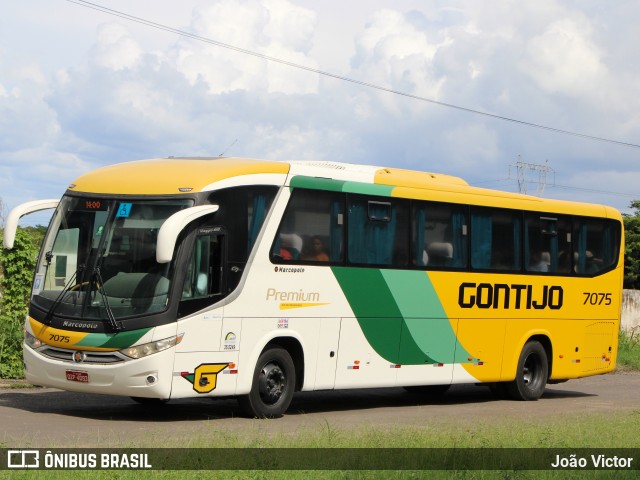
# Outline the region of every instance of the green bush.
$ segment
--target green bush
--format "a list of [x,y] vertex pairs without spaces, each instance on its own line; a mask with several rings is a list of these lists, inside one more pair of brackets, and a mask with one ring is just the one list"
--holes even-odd
[[37,258],[38,250],[42,237],[42,228],[30,228],[26,229],[18,229],[13,250],[0,249],[0,324],[0,378],[23,378],[23,371],[22,352],[23,324],[26,316],[31,290],[33,274]]

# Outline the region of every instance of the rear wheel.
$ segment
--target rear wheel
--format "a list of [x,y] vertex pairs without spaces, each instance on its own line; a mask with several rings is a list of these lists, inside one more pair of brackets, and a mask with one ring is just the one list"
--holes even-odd
[[250,393],[238,398],[239,403],[244,412],[250,417],[265,418],[276,418],[282,416],[288,408],[293,396],[295,385],[295,368],[291,357],[287,351],[279,347],[275,347],[264,351],[259,358],[255,369]]
[[548,360],[546,352],[543,346],[538,341],[531,341],[526,343],[521,353],[518,364],[515,380],[507,384],[507,389],[509,394],[513,399],[520,400],[538,400],[544,392],[548,377]]

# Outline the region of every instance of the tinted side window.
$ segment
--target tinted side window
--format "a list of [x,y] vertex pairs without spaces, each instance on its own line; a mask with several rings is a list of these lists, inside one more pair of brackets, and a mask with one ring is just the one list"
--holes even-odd
[[225,225],[230,240],[227,247],[227,252],[230,265],[243,269],[246,262],[277,192],[278,188],[273,186],[252,186],[250,187],[236,187],[213,192],[209,197],[209,203],[219,205],[220,209],[215,213],[216,224]]
[[412,245],[412,262],[417,266],[430,268],[465,269],[467,265],[467,249],[468,243],[467,208],[461,205],[426,202],[414,202],[412,213],[413,232]]
[[214,295],[220,295],[224,293],[223,282],[223,261],[224,257],[223,242],[223,235],[212,233],[198,235],[189,261],[183,287],[182,299],[201,298],[205,298]]
[[614,267],[618,259],[619,252],[620,232],[619,224],[610,220],[579,217],[574,220],[574,246],[573,253],[574,271],[580,275],[594,275]]
[[271,260],[276,263],[286,262],[305,263],[341,263],[343,259],[344,241],[344,217],[343,194],[336,192],[297,189],[292,192],[290,200],[282,220],[271,250]]
[[543,214],[528,214],[525,218],[525,269],[530,272],[553,273],[570,273],[572,269],[571,224],[567,217],[541,213]]
[[509,210],[485,208],[472,208],[471,213],[471,269],[486,270],[510,271],[521,270],[521,213]]
[[350,264],[366,265],[393,266],[403,268],[408,267],[408,218],[407,201],[403,200],[384,197],[372,197],[361,195],[347,195],[348,209],[348,259]]

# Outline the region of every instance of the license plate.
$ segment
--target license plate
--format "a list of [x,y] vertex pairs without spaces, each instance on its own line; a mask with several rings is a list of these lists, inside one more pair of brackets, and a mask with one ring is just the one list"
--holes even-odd
[[68,381],[72,381],[84,383],[88,383],[89,381],[89,377],[87,372],[67,370],[66,373],[66,377]]

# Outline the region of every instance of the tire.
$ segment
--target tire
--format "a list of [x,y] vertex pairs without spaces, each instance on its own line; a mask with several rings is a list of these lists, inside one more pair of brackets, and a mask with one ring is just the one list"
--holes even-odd
[[526,343],[521,353],[519,358],[515,380],[507,384],[507,390],[512,399],[519,400],[530,401],[539,399],[544,392],[548,378],[548,360],[546,352],[543,346],[538,341],[531,341]]
[[435,396],[439,396],[444,394],[448,391],[451,386],[450,384],[445,384],[443,385],[436,385],[414,386],[410,386],[402,387],[408,392],[414,394]]
[[240,406],[246,415],[253,418],[277,418],[282,416],[290,405],[295,387],[295,368],[291,357],[287,351],[279,347],[275,347],[265,351],[260,355],[254,372],[251,390],[249,394],[237,398]]

